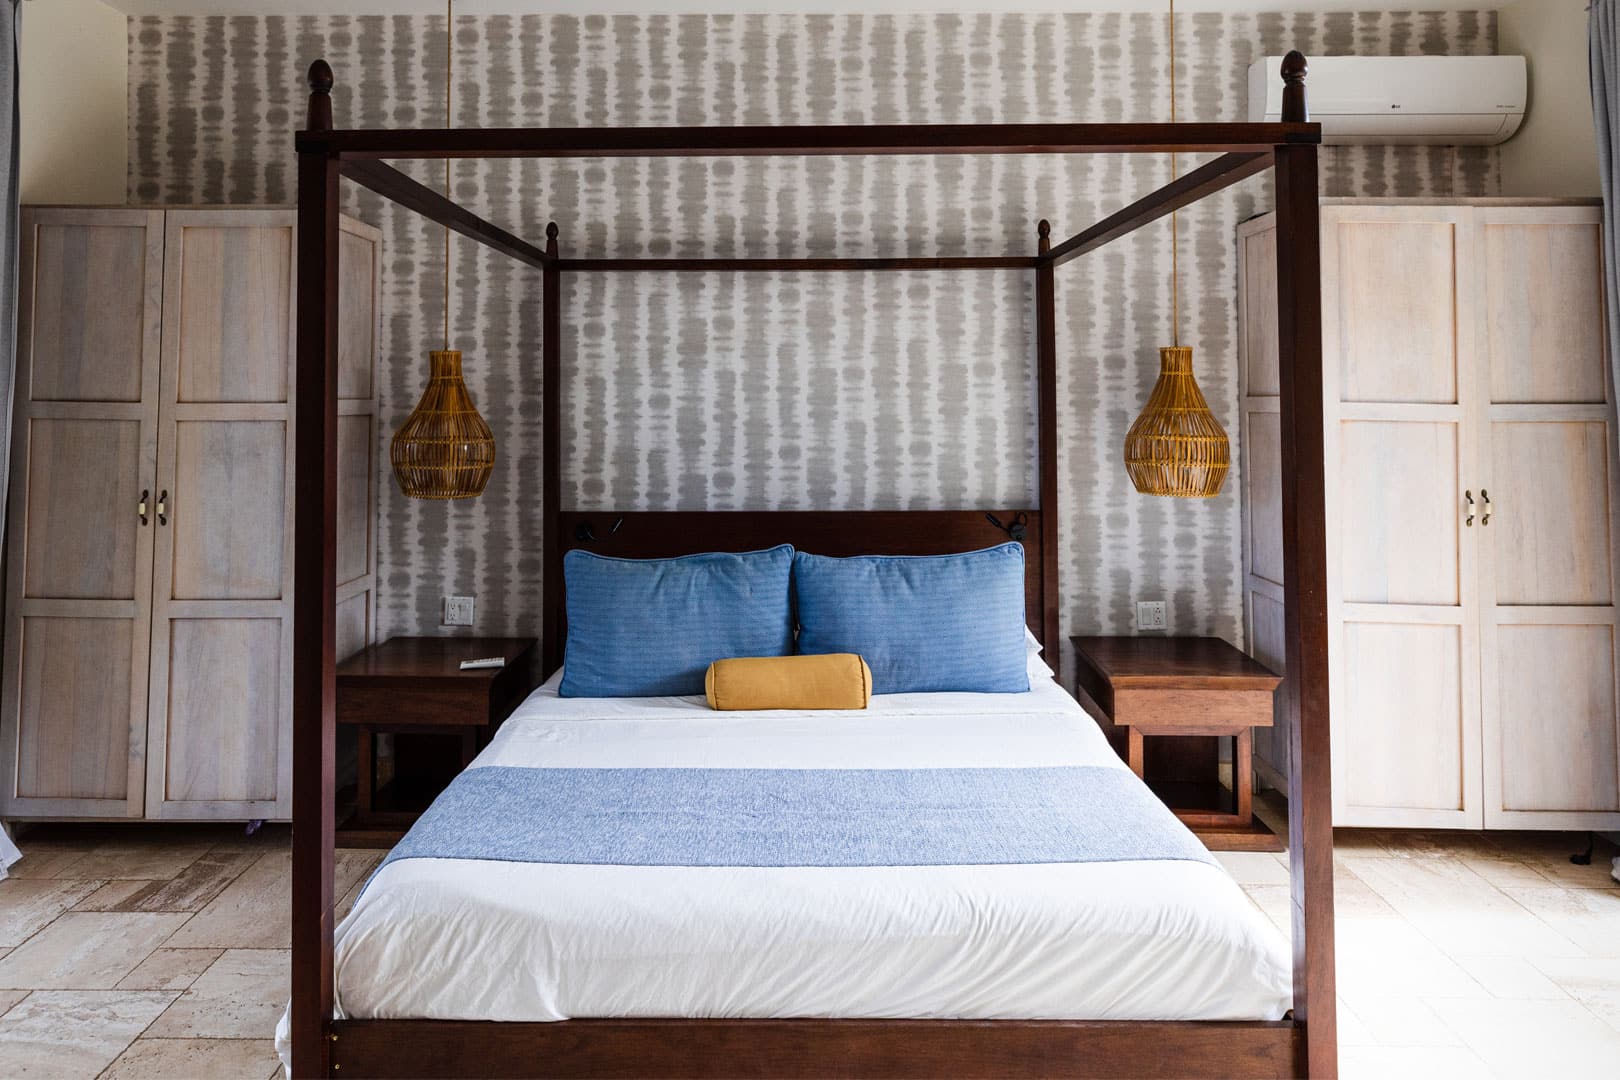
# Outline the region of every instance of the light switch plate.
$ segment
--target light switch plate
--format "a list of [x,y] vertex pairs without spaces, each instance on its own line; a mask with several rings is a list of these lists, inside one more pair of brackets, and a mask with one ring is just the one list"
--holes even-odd
[[1163,601],[1138,601],[1136,605],[1136,630],[1141,631],[1163,631],[1168,629],[1167,610],[1167,603]]
[[474,622],[474,596],[445,596],[443,603],[443,616],[441,625],[450,626],[472,626]]

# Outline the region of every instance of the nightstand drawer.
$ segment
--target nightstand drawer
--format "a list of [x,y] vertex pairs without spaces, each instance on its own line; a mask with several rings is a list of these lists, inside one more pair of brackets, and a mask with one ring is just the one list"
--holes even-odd
[[1272,726],[1274,692],[1269,690],[1120,689],[1114,692],[1113,722],[1119,725],[1132,727],[1144,734],[1231,734],[1236,727]]
[[487,685],[478,684],[466,688],[444,689],[421,689],[397,687],[343,688],[337,696],[337,719],[339,723],[373,725],[391,728],[418,726],[484,726],[490,723],[490,697]]

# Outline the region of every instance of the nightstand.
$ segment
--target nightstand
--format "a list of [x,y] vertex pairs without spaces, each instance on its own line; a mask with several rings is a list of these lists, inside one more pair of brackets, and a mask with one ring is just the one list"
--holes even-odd
[[1104,719],[1125,733],[1128,764],[1139,777],[1144,775],[1144,737],[1231,737],[1234,741],[1231,792],[1213,775],[1201,782],[1150,783],[1170,807],[1213,850],[1281,851],[1285,843],[1252,814],[1252,727],[1272,726],[1274,694],[1282,678],[1219,638],[1153,637],[1072,637],[1077,663],[1077,687]]
[[[468,765],[500,724],[540,681],[538,640],[532,638],[398,637],[366,648],[338,665],[336,676],[336,722],[356,728],[359,758],[356,811],[339,828],[340,843],[346,846],[393,846],[447,782]],[[392,776],[378,777],[378,736],[388,736],[396,743],[396,768]],[[461,660],[503,656],[506,664],[500,669],[459,670]],[[401,769],[401,761],[414,757],[416,770]],[[405,753],[406,746],[417,746],[413,755]]]

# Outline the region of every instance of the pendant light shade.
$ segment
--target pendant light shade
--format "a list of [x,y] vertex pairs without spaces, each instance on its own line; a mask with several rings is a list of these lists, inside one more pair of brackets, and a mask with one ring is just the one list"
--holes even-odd
[[477,411],[462,376],[460,351],[440,350],[430,352],[430,380],[420,402],[391,440],[390,457],[393,471],[406,497],[443,500],[473,498],[483,493],[495,463],[495,442],[491,429]]
[[[444,230],[444,264],[443,349],[430,352],[430,381],[417,406],[390,441],[390,461],[397,481],[406,497],[435,500],[472,499],[482,494],[492,472],[496,455],[493,432],[477,411],[462,376],[462,353],[451,349],[451,231],[447,224]],[[445,111],[447,127],[454,118],[452,106],[455,15],[453,0],[446,0],[446,70]],[[444,193],[448,199],[451,188],[451,160],[446,157]]]
[[1143,412],[1126,435],[1124,454],[1127,471],[1137,491],[1148,495],[1206,499],[1219,494],[1230,465],[1230,448],[1227,434],[1215,418],[1193,376],[1191,347],[1161,347],[1161,372]]

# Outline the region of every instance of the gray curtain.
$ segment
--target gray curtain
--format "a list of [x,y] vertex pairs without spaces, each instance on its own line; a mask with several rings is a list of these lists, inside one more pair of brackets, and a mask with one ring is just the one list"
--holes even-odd
[[1590,74],[1603,201],[1605,262],[1607,278],[1607,306],[1611,364],[1615,372],[1615,385],[1620,386],[1620,228],[1620,160],[1615,156],[1620,148],[1620,0],[1592,0],[1589,10]]
[[[16,323],[16,286],[18,255],[18,27],[21,0],[8,0],[0,10],[0,89],[5,98],[0,103],[0,151],[5,157],[0,172],[0,385],[4,388],[0,424],[0,535],[4,534],[5,507],[9,474],[9,457],[15,363]],[[21,855],[4,830],[0,828],[0,880],[7,876],[6,868]]]

